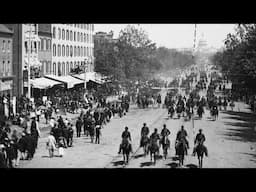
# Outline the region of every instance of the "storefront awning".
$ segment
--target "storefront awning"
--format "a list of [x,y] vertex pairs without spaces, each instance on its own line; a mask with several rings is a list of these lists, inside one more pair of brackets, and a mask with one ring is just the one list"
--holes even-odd
[[98,83],[98,84],[102,84],[103,82],[100,77],[99,74],[98,74],[95,72],[87,72],[86,74],[82,73],[82,74],[71,75],[74,77],[83,81],[84,81],[86,77],[86,82],[92,81]]
[[80,84],[85,82],[81,80],[80,80],[69,75],[65,76],[61,76],[49,75],[45,75],[46,78],[54,80],[65,83],[67,84],[67,88],[73,88],[75,85]]
[[49,79],[42,77],[38,78],[32,79],[30,81],[33,87],[33,88],[44,89],[50,88],[54,86],[55,85],[59,85],[63,84],[61,83],[60,82]]

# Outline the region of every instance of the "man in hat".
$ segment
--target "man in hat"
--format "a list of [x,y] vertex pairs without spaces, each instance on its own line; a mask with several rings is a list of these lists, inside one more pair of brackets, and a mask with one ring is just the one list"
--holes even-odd
[[83,122],[82,121],[80,117],[79,116],[76,122],[76,129],[77,137],[80,137],[81,135],[81,130]]
[[126,142],[130,143],[131,141],[131,135],[129,131],[128,132],[128,128],[126,125],[125,130],[126,131],[123,131],[121,138],[122,136],[122,143],[120,145],[118,154],[122,153],[121,152],[122,147],[125,142]]
[[54,155],[54,151],[56,148],[56,141],[54,135],[53,137],[53,133],[51,130],[49,137],[48,135],[46,146],[49,152],[49,156],[51,159]]
[[7,168],[7,164],[6,161],[7,163],[6,159],[6,155],[4,149],[6,147],[2,144],[0,144],[0,168]]
[[199,129],[199,133],[197,133],[196,137],[194,142],[195,146],[193,150],[193,157],[195,155],[196,149],[200,143],[201,144],[203,145],[203,143],[204,143],[206,139],[204,134],[202,133],[202,129]]
[[97,124],[99,125],[96,125],[95,129],[96,133],[96,138],[95,143],[99,144],[100,143],[100,139],[101,131],[100,132],[101,128],[101,125]]

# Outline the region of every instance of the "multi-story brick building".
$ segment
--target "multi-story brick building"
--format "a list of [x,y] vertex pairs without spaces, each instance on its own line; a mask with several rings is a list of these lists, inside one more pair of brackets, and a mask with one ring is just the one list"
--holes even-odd
[[0,116],[4,115],[9,116],[11,98],[12,96],[13,76],[13,71],[12,73],[13,65],[12,58],[13,50],[12,52],[13,46],[12,48],[13,38],[13,32],[4,25],[0,23]]
[[38,48],[39,48],[38,57],[39,60],[42,65],[41,72],[41,76],[51,74],[52,72],[51,68],[52,64],[52,37],[51,28],[51,24],[39,24],[38,27],[38,35],[40,39],[39,45]]
[[86,62],[87,67],[87,71],[90,72],[94,70],[94,65],[93,67],[94,60],[93,51],[94,45],[93,38],[94,24],[52,24],[51,28],[52,30],[52,66],[50,67],[52,70],[52,75],[63,76],[68,75],[73,67],[78,66],[84,65],[85,60],[89,61],[91,62]]

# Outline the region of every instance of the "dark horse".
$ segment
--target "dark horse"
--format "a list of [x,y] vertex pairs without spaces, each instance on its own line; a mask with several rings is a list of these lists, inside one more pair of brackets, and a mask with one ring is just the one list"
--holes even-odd
[[159,152],[159,146],[157,142],[158,141],[153,141],[151,140],[149,145],[150,157],[152,163],[152,156],[154,160],[154,164],[156,164],[156,157]]
[[143,147],[144,155],[145,156],[148,154],[149,150],[149,140],[148,136],[144,135],[143,135],[141,139],[141,147]]
[[173,106],[169,106],[168,110],[168,114],[169,114],[172,119],[175,111]]
[[182,105],[178,105],[176,109],[176,112],[179,119],[183,110]]
[[176,141],[176,155],[178,155],[179,159],[179,166],[182,166],[184,163],[184,158],[187,150],[187,146],[185,140],[183,139],[179,140],[181,141]]
[[208,155],[208,151],[206,147],[201,143],[199,143],[195,149],[195,151],[197,154],[198,159],[199,163],[199,168],[202,168],[203,164],[203,161],[204,153],[207,157]]
[[163,138],[162,136],[161,143],[162,146],[164,159],[166,159],[168,152],[169,147],[170,149],[170,142],[167,136],[164,136]]
[[212,115],[214,122],[218,117],[218,112],[219,114],[217,107],[213,107],[211,110],[211,117]]
[[121,148],[123,153],[123,160],[125,164],[128,164],[129,160],[129,156],[132,151],[132,147],[130,143],[127,141],[123,143]]

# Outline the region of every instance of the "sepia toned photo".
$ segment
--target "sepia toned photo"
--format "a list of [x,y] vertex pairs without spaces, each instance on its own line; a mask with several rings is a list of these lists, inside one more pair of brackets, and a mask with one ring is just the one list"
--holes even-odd
[[150,169],[231,168],[256,168],[256,24],[250,24],[127,24],[59,24],[55,23],[27,24],[0,24],[0,168],[16,169],[45,168],[99,168],[108,169],[123,168]]

